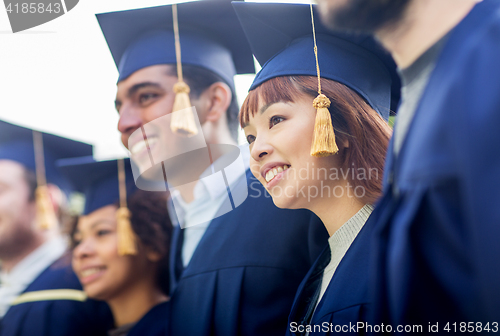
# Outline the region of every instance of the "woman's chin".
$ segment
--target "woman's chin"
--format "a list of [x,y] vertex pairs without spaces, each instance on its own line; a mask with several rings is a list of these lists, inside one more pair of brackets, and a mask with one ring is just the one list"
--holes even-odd
[[88,285],[83,287],[84,290],[88,298],[96,300],[105,301],[106,301],[109,296],[110,291],[103,288],[100,288],[100,286],[95,286],[98,284],[90,284]]
[[286,197],[288,196],[282,195],[277,196],[271,194],[273,202],[275,206],[281,209],[299,209],[302,207],[298,206],[297,206],[295,198],[291,197]]

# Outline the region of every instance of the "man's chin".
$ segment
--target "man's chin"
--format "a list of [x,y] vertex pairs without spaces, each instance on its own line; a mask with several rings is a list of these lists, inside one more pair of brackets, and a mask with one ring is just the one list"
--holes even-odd
[[164,182],[164,177],[163,170],[161,164],[159,164],[152,167],[150,167],[146,169],[141,169],[142,173],[140,177],[149,181]]
[[336,22],[336,17],[338,12],[343,12],[344,8],[347,4],[333,1],[325,0],[318,0],[318,5],[321,19],[323,24],[330,28],[335,30],[338,29]]
[[345,1],[319,0],[319,7],[323,24],[333,30],[342,31],[353,33],[364,33],[371,34],[375,33],[381,29],[401,20],[408,5],[412,0],[349,0]]

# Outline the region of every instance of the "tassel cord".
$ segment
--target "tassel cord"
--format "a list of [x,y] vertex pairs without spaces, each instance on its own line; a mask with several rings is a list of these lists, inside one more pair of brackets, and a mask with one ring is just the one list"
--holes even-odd
[[175,44],[176,59],[177,69],[178,82],[183,82],[182,64],[181,61],[181,49],[179,33],[178,17],[177,8],[177,4],[172,4],[173,25]]

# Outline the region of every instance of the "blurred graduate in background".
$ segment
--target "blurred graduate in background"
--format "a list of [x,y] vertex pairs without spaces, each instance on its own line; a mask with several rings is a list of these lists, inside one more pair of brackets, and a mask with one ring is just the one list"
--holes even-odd
[[81,282],[86,293],[91,298],[106,301],[112,310],[116,329],[110,332],[111,336],[131,335],[143,336],[165,335],[168,321],[168,291],[169,285],[168,258],[172,226],[167,211],[167,192],[150,192],[136,189],[129,160],[115,160],[96,162],[90,157],[60,161],[61,169],[85,196],[85,210],[71,228],[71,238],[73,250],[73,268]]
[[65,216],[67,196],[72,189],[71,185],[60,173],[55,164],[56,160],[61,158],[92,154],[92,146],[46,133],[34,132],[30,129],[0,121],[0,322],[0,336],[62,335],[106,335],[106,331],[112,324],[112,316],[106,304],[87,299],[76,276],[71,269],[70,256],[67,252],[67,245],[60,233],[60,227]]

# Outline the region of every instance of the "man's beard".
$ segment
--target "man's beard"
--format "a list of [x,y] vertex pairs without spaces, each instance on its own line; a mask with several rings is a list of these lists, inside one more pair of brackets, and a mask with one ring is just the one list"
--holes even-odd
[[374,33],[378,30],[399,22],[402,18],[408,5],[413,0],[347,0],[345,5],[335,9],[331,4],[336,0],[319,0],[322,19],[324,24],[333,29],[364,33]]

